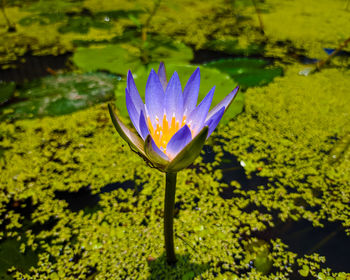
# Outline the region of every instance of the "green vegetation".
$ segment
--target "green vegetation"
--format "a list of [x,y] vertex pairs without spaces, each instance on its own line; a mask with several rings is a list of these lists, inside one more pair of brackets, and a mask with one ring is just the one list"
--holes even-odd
[[66,114],[82,109],[92,105],[110,100],[114,96],[113,92],[117,82],[117,78],[113,76],[101,73],[96,73],[92,74],[67,74],[47,77],[31,82],[25,84],[16,92],[13,83],[4,84],[3,89],[6,97],[11,93],[13,103],[0,109],[0,119],[10,118],[11,119],[40,117],[48,115],[52,116]]
[[[55,55],[72,52],[71,60],[65,69],[51,76],[20,84],[0,82],[0,279],[253,279],[350,279],[350,271],[340,271],[333,268],[319,250],[338,233],[350,236],[350,134],[349,117],[350,97],[349,46],[344,48],[345,55],[337,56],[323,69],[306,77],[298,74],[307,67],[298,61],[326,58],[323,48],[335,48],[349,36],[349,1],[339,0],[255,1],[263,23],[263,35],[253,1],[134,1],[69,0],[27,1],[7,0],[4,10],[8,19],[15,29],[10,30],[5,16],[0,15],[0,69],[6,69],[25,62],[26,55]],[[107,110],[107,102],[115,102],[120,118],[131,127],[125,108],[124,88],[127,70],[131,70],[140,93],[144,94],[146,78],[151,68],[157,68],[160,60],[165,61],[168,75],[178,70],[183,87],[197,65],[201,68],[201,97],[216,84],[215,104],[238,84],[242,90],[200,156],[189,168],[179,173],[176,193],[175,242],[178,261],[175,267],[167,266],[164,254],[162,225],[163,219],[164,175],[146,165],[115,132]],[[286,243],[282,228],[308,221],[311,230],[325,230],[336,224],[338,229],[313,246],[300,252]],[[295,235],[303,239],[305,231],[299,230]],[[339,253],[337,259],[347,258]]]

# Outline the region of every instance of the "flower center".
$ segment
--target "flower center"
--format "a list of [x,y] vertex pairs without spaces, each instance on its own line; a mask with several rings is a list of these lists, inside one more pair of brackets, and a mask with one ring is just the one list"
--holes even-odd
[[183,118],[181,124],[175,119],[175,116],[173,116],[170,123],[169,123],[167,119],[166,114],[165,113],[163,119],[162,123],[160,122],[158,118],[156,118],[156,126],[155,130],[154,128],[149,117],[147,117],[147,120],[150,133],[157,146],[164,152],[166,151],[167,144],[175,133],[186,124],[186,116],[183,116]]

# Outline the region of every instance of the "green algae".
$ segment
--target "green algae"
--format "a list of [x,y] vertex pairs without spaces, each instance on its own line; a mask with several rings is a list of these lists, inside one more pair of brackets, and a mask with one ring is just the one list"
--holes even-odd
[[[345,70],[326,69],[312,77],[301,77],[297,73],[300,66],[296,65],[288,70],[285,78],[276,78],[275,82],[264,88],[249,89],[247,93],[246,114],[240,116],[237,121],[228,126],[224,134],[228,138],[237,140],[224,145],[224,149],[238,156],[248,174],[258,172],[260,176],[271,178],[271,183],[258,189],[257,192],[248,192],[248,196],[258,205],[277,210],[281,219],[298,219],[303,218],[311,221],[316,225],[322,226],[322,220],[339,221],[347,228],[348,222],[349,207],[345,202],[349,196],[348,190],[350,185],[349,170],[349,150],[341,143],[346,141],[349,132],[348,109],[350,102],[348,93],[349,81],[346,77],[350,74]],[[341,150],[342,158],[336,163],[329,160],[334,150],[338,145],[342,146]]]
[[[10,67],[17,59],[30,52],[35,55],[56,55],[75,50],[76,45],[95,43],[111,44],[117,38],[124,38],[127,33],[135,30],[139,33],[138,40],[146,28],[146,39],[148,34],[155,34],[181,42],[197,50],[202,49],[217,51],[237,55],[250,55],[259,56],[263,54],[280,59],[287,62],[293,62],[301,57],[324,59],[326,55],[322,48],[335,48],[349,36],[346,32],[349,28],[348,13],[343,1],[337,0],[330,5],[327,0],[317,1],[309,1],[303,0],[284,3],[274,0],[269,0],[258,4],[261,18],[263,22],[264,34],[261,34],[260,26],[254,6],[251,1],[221,1],[217,2],[207,1],[195,2],[182,0],[175,3],[168,1],[162,1],[155,14],[152,14],[154,3],[141,0],[131,2],[114,0],[103,4],[96,0],[74,1],[59,1],[41,1],[18,6],[10,6],[6,8],[6,13],[16,27],[16,32],[10,33],[5,31],[6,23],[5,18],[0,18],[0,27],[4,32],[0,39],[0,62],[2,67]],[[337,67],[349,65],[348,59],[335,59]],[[130,42],[129,38],[122,43]]]
[[342,42],[350,36],[347,31],[350,27],[348,19],[349,13],[345,6],[345,1],[337,0],[330,3],[326,0],[318,1],[310,1],[304,0],[283,2],[275,0],[270,0],[265,2],[270,8],[268,13],[264,13],[263,17],[265,25],[265,32],[271,41],[284,41],[288,40],[292,42],[295,48],[302,48],[309,57],[323,58],[327,55],[323,52],[323,48],[336,48]]
[[[277,221],[273,213],[277,211],[279,220],[306,218],[319,227],[326,221],[340,220],[346,228],[349,224],[347,198],[349,156],[347,150],[337,166],[329,165],[328,153],[342,136],[348,135],[346,110],[348,81],[343,78],[349,74],[344,70],[327,69],[310,77],[297,76],[299,65],[288,68],[285,77],[278,78],[266,87],[248,89],[246,110],[237,119],[219,127],[211,140],[215,153],[215,161],[206,163],[199,157],[192,167],[181,172],[176,192],[177,212],[175,219],[175,242],[180,261],[176,269],[165,265],[161,228],[163,205],[163,174],[148,167],[114,132],[105,104],[66,116],[1,123],[1,145],[8,148],[2,155],[0,184],[5,187],[1,195],[1,212],[4,213],[10,200],[21,201],[31,197],[34,209],[30,215],[33,223],[46,224],[54,217],[56,224],[38,232],[26,227],[23,248],[30,248],[38,253],[38,262],[26,272],[15,266],[8,272],[16,279],[91,279],[122,279],[127,278],[152,279],[166,279],[166,275],[175,279],[289,279],[293,272],[310,277],[330,277],[344,279],[349,274],[332,272],[331,268],[324,268],[325,258],[317,254],[299,255],[292,251],[278,238],[262,240],[254,235],[274,226]],[[218,167],[224,150],[244,161],[246,173],[256,172],[271,179],[268,185],[247,190],[233,178],[230,182],[222,181],[222,172]],[[96,207],[88,211],[70,211],[67,201],[56,196],[55,191],[67,191],[73,194],[86,186],[99,198]],[[23,226],[21,215],[12,211],[0,217],[6,225],[1,238],[16,237]],[[221,189],[234,186],[232,199],[223,199],[220,195]],[[247,210],[249,204],[264,206],[265,211]],[[126,185],[103,191],[105,186],[113,182]],[[300,204],[297,198],[304,198],[307,203]],[[329,82],[330,77],[338,81],[335,85]]]
[[[210,140],[215,157],[210,163],[199,157],[190,168],[180,173],[176,198],[175,239],[179,261],[176,268],[165,266],[162,230],[164,188],[162,174],[146,166],[114,132],[105,104],[63,116],[28,120],[3,120],[0,124],[0,183],[3,190],[0,194],[1,243],[7,244],[22,236],[20,252],[34,250],[39,259],[22,268],[23,253],[16,255],[21,260],[8,270],[6,276],[16,279],[167,279],[288,279],[292,276],[317,279],[348,279],[349,273],[331,271],[324,257],[314,252],[299,256],[278,238],[259,239],[256,235],[272,228],[281,221],[305,219],[320,227],[337,220],[349,235],[349,120],[349,81],[348,60],[340,60],[333,63],[339,69],[325,69],[308,78],[297,75],[303,66],[295,64],[286,68],[285,77],[275,78],[273,82],[263,88],[251,88],[245,93],[246,109],[234,120],[229,120],[243,110],[243,103],[219,127]],[[346,38],[349,23],[344,1],[268,1],[258,2],[265,27],[265,36],[261,34],[253,6],[246,1],[196,1],[163,2],[150,24],[149,30],[189,45],[195,49],[207,48],[231,54],[272,56],[287,62],[295,62],[299,55],[324,58],[323,47],[334,47]],[[88,0],[84,1],[38,1],[39,7],[8,7],[7,12],[16,24],[18,33],[5,33],[0,39],[0,61],[7,66],[26,53],[54,55],[73,50],[77,42],[95,49],[122,43],[134,60],[130,67],[123,70],[126,60],[121,60],[122,67],[110,66],[107,70],[125,75],[127,70],[143,64],[140,31],[154,3],[144,1],[113,1]],[[250,188],[236,178],[225,179],[219,164],[225,160],[227,165],[234,161],[237,156],[248,176],[261,176],[267,178],[268,184]],[[59,196],[57,192],[67,192],[81,200],[78,192],[87,188],[96,199],[95,206],[73,211],[67,201]],[[34,208],[29,214],[33,224],[42,227],[26,226],[23,216],[9,207],[12,201],[24,206],[29,198]],[[128,17],[121,11],[131,11],[142,6],[144,11]],[[231,199],[223,199],[220,192],[224,189],[232,189]],[[52,2],[57,3],[57,17],[50,16]],[[219,93],[227,94],[234,82],[228,78],[227,87]],[[215,77],[226,77],[214,69],[208,72]],[[104,15],[118,7],[121,14]],[[29,93],[40,98],[48,93],[34,92]],[[121,91],[117,88],[116,95],[123,102]],[[112,183],[124,187],[104,188]],[[107,24],[102,21],[106,15],[112,20]],[[183,85],[189,75],[184,70]],[[162,50],[155,60],[165,57]],[[168,74],[172,74],[170,62],[167,66]],[[121,110],[122,121],[129,122]],[[92,59],[87,67],[96,67]],[[48,91],[56,90],[47,83]],[[190,53],[184,62],[193,59]],[[137,81],[139,89],[144,82]],[[1,17],[1,29],[5,25]]]

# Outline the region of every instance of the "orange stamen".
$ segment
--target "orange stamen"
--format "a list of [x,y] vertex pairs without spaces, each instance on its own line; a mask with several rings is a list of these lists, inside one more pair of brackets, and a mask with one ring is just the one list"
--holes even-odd
[[181,124],[175,118],[175,116],[172,116],[170,124],[168,121],[166,114],[164,114],[162,122],[159,121],[159,119],[156,119],[156,126],[155,130],[149,117],[147,117],[147,121],[149,130],[152,137],[156,145],[164,152],[166,152],[166,147],[168,143],[174,134],[181,128],[186,124],[186,116],[183,116],[183,118]]

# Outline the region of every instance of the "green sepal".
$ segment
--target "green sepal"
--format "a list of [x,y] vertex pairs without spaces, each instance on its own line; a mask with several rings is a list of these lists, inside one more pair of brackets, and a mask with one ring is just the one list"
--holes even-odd
[[202,149],[207,137],[208,131],[208,126],[205,126],[191,142],[185,146],[183,150],[174,158],[166,168],[165,171],[168,172],[177,172],[189,166],[199,155]]
[[147,157],[144,151],[144,144],[142,139],[130,130],[122,123],[114,112],[112,108],[111,104],[108,104],[108,107],[111,118],[114,125],[117,131],[120,135],[129,145],[135,152],[139,154],[145,158],[147,158]]

